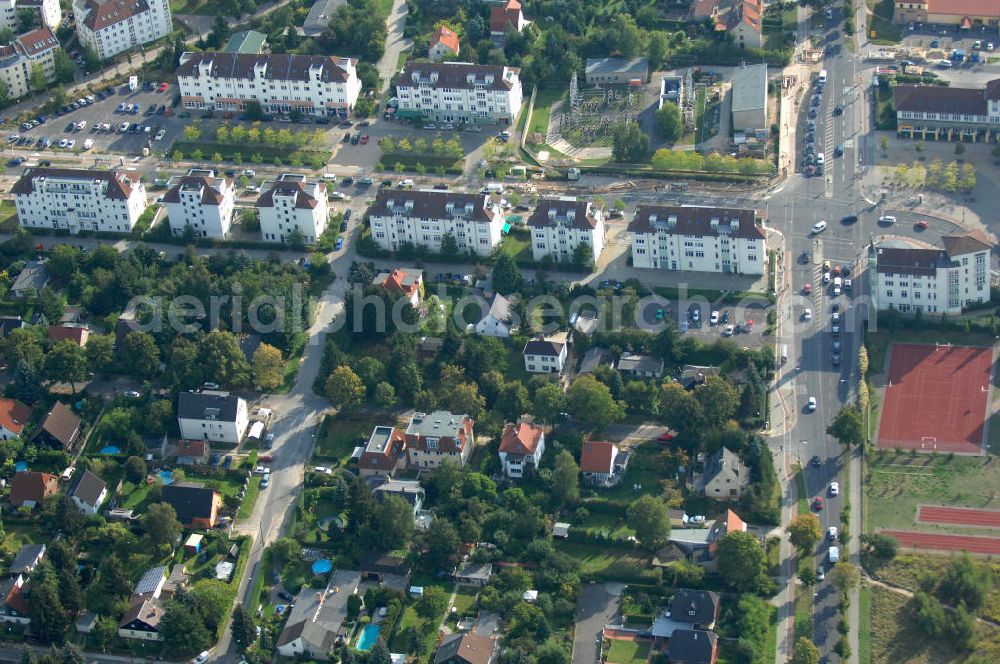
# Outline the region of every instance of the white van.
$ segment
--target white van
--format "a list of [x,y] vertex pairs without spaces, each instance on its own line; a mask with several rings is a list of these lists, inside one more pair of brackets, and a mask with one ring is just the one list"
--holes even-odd
[[324,173],[322,177],[325,181],[335,181],[338,179],[337,178],[336,174],[332,173]]
[[827,81],[827,70],[823,68],[820,72],[818,80],[819,83],[825,85]]
[[83,145],[83,149],[85,150],[89,150],[93,147],[94,143],[93,139],[88,138],[84,141]]
[[502,194],[504,190],[503,185],[500,183],[492,182],[485,185],[482,190],[482,193],[487,194]]
[[843,283],[842,279],[839,277],[835,277],[833,281],[833,295],[837,296],[841,295],[842,291]]
[[829,547],[829,560],[831,564],[836,564],[839,560],[839,547]]
[[818,152],[816,156],[816,164],[820,166],[821,166],[825,164],[825,153],[823,152]]
[[782,345],[780,352],[780,364],[783,365],[787,363],[788,357],[788,349],[787,345]]

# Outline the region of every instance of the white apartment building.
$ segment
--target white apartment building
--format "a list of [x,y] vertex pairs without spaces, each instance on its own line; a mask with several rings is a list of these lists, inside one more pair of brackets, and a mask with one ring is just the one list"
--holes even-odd
[[141,182],[123,171],[116,170],[106,171],[57,168],[29,168],[11,189],[21,226],[25,228],[42,228],[68,230],[72,235],[81,231],[130,232],[146,207],[146,192]]
[[326,230],[329,217],[329,210],[326,184],[322,182],[309,183],[303,174],[284,173],[273,182],[270,188],[259,197],[256,203],[263,240],[284,243],[289,242],[295,230],[299,231],[305,243],[315,243]]
[[177,73],[182,103],[186,108],[243,111],[249,102],[257,102],[266,113],[288,113],[294,110],[310,115],[346,117],[352,112],[361,90],[361,83],[356,70],[356,59],[332,56],[209,52],[189,52],[182,55]]
[[77,35],[81,43],[92,48],[98,58],[103,60],[168,35],[172,29],[172,19],[168,0],[74,0],[73,6]]
[[568,353],[566,343],[550,339],[531,339],[526,344],[523,351],[523,356],[525,364],[525,370],[529,373],[561,373],[564,368]]
[[871,246],[869,263],[874,262],[876,280],[874,292],[878,309],[894,309],[909,313],[924,312],[928,313],[959,314],[967,305],[989,301],[990,297],[990,255],[992,246],[988,239],[978,231],[958,235],[941,237],[943,248],[933,247],[893,246],[892,242]]
[[375,241],[382,249],[395,251],[404,243],[440,252],[442,239],[446,233],[453,236],[460,250],[487,257],[500,242],[504,220],[500,206],[484,194],[473,194],[431,190],[403,190],[381,189],[374,203],[367,212]]
[[247,402],[242,398],[223,392],[179,392],[177,413],[181,439],[200,440],[238,444],[242,439],[249,425]]
[[634,266],[640,268],[760,275],[764,273],[766,265],[766,242],[764,230],[757,222],[757,212],[750,209],[730,209],[695,206],[639,206],[628,228],[632,243],[631,249]]
[[193,168],[184,176],[174,176],[168,183],[168,190],[163,197],[172,234],[176,236],[183,236],[189,226],[197,237],[221,239],[228,237],[233,215],[236,192],[232,179],[217,176],[214,170]]
[[60,47],[58,40],[49,28],[45,27],[21,35],[8,44],[0,46],[0,81],[6,84],[9,98],[16,99],[27,95],[31,90],[31,74],[36,64],[40,66],[47,83],[55,79],[55,55]]
[[62,18],[62,13],[59,0],[0,0],[0,29],[8,29],[16,33],[19,28],[17,15],[20,10],[32,10],[38,14],[41,26],[55,30],[60,25]]
[[466,63],[408,63],[399,78],[396,85],[399,104],[396,116],[447,123],[490,124],[510,125],[514,123],[520,110],[523,95],[518,68],[496,65],[481,65]]
[[526,224],[531,229],[533,259],[538,262],[547,256],[558,262],[567,262],[571,261],[578,246],[584,243],[590,247],[592,258],[596,265],[605,243],[605,227],[602,211],[590,202],[577,200],[573,197],[562,197],[557,199],[541,199]]

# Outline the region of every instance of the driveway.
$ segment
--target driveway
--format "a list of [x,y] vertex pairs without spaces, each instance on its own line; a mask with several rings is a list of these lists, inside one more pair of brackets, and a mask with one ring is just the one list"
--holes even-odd
[[608,624],[616,624],[620,622],[619,610],[622,587],[620,584],[606,584],[599,583],[584,585],[579,600],[574,640],[572,664],[594,664],[597,660],[604,626]]

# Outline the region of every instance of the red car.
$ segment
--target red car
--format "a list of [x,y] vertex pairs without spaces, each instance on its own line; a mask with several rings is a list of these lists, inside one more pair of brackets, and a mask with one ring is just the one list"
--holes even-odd
[[273,460],[272,455],[268,454],[263,454],[258,456],[258,461],[263,462],[270,462]]
[[168,83],[166,82],[162,82],[157,90],[161,93],[165,92],[168,88]]
[[916,222],[915,227],[916,228],[922,230],[926,230],[929,226],[929,222],[925,220],[921,220],[921,221]]
[[674,438],[674,434],[668,431],[663,433],[658,436],[658,440],[665,442],[672,441]]
[[169,117],[173,115],[173,112],[172,107],[167,107],[165,112],[166,116],[168,116]]
[[803,293],[807,295],[812,293],[812,284],[810,283],[806,283],[803,288]]
[[824,500],[822,496],[817,496],[813,502],[813,509],[819,511],[823,510],[824,506]]
[[363,134],[360,138],[360,144],[367,144],[370,138],[368,134]]

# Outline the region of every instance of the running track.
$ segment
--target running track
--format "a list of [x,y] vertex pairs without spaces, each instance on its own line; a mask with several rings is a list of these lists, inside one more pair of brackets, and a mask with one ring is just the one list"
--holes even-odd
[[924,523],[983,527],[994,528],[1000,528],[1000,510],[993,510],[969,508],[933,506],[927,505],[920,505],[918,510],[917,523]]
[[950,551],[965,550],[971,553],[982,554],[1000,554],[1000,538],[981,537],[958,535],[944,535],[907,531],[882,530],[881,533],[894,537],[903,548],[942,551]]

